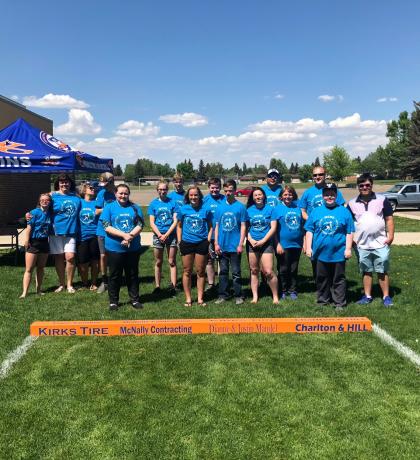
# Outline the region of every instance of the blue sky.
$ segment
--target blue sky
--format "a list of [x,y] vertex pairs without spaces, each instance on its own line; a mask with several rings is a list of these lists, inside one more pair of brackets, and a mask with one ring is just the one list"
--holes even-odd
[[208,161],[223,161],[224,165],[266,163],[274,156],[287,162],[311,162],[335,144],[344,145],[352,156],[364,156],[385,141],[386,121],[397,117],[400,110],[412,110],[412,101],[420,96],[420,29],[416,26],[420,13],[420,2],[412,0],[399,4],[389,1],[231,1],[208,0],[170,1],[88,1],[56,2],[42,1],[10,2],[3,8],[0,44],[7,70],[0,73],[0,93],[24,103],[30,109],[53,119],[56,135],[80,149],[103,156],[113,156],[116,163],[127,164],[142,156],[174,165],[185,158]]

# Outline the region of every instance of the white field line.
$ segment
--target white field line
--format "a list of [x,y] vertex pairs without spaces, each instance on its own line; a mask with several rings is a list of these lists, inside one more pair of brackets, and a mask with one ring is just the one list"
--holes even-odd
[[7,376],[13,365],[21,359],[31,347],[35,342],[38,337],[34,336],[27,336],[24,340],[21,345],[20,345],[14,350],[8,354],[5,360],[1,363],[0,372],[0,380],[4,379]]
[[410,361],[418,367],[420,367],[420,355],[419,355],[411,349],[400,342],[394,338],[383,329],[377,325],[373,323],[372,328],[374,332],[383,342],[392,347],[402,356]]

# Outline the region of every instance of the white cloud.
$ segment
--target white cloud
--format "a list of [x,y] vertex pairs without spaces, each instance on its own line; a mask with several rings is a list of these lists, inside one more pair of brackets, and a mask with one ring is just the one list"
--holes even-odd
[[326,94],[318,96],[318,100],[322,101],[323,102],[330,102],[335,101],[342,102],[344,99],[345,98],[341,95],[331,95]]
[[134,137],[150,136],[154,136],[158,134],[160,130],[159,126],[155,126],[152,122],[145,123],[134,120],[128,120],[118,126],[116,133],[121,136]]
[[315,120],[311,118],[303,118],[296,122],[276,120],[266,120],[262,122],[250,125],[248,126],[252,130],[256,130],[268,132],[290,131],[303,132],[307,132],[321,129],[327,126],[323,120]]
[[9,97],[12,101],[13,100],[17,102],[19,101],[19,96],[17,95],[12,95]]
[[284,99],[285,96],[282,94],[276,93],[278,94],[275,94],[274,98],[279,100]]
[[38,99],[36,96],[30,96],[24,97],[22,102],[25,106],[43,108],[68,109],[84,109],[89,107],[89,105],[83,101],[75,99],[69,95],[61,95],[49,93]]
[[378,98],[377,101],[378,103],[391,102],[397,102],[398,100],[398,98],[396,97],[380,97],[382,98]]
[[349,129],[347,128],[356,129],[381,129],[381,130],[386,128],[386,120],[366,120],[362,121],[359,113],[354,113],[353,115],[346,117],[339,117],[329,122],[329,127],[339,129]]
[[206,116],[200,114],[189,112],[181,114],[169,114],[160,116],[159,119],[160,120],[170,124],[179,124],[185,127],[198,127],[203,126],[208,124],[208,120]]
[[67,122],[55,128],[55,133],[62,135],[88,135],[99,134],[101,131],[101,126],[95,122],[93,116],[89,111],[80,109],[71,109],[69,112],[69,118]]

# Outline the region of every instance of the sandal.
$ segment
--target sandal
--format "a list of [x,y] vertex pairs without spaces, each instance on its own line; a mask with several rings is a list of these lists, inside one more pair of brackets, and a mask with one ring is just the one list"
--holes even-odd
[[91,285],[89,289],[91,291],[97,291],[98,287],[95,285]]
[[207,306],[207,302],[206,304],[203,300],[202,302],[198,302],[198,306],[205,307]]
[[73,286],[71,286],[67,288],[67,292],[71,294],[74,294],[76,291]]
[[56,293],[59,293],[63,291],[64,290],[64,286],[62,285],[60,285],[57,289],[56,288],[54,292]]
[[184,307],[192,307],[192,301],[188,302],[186,302],[184,303]]

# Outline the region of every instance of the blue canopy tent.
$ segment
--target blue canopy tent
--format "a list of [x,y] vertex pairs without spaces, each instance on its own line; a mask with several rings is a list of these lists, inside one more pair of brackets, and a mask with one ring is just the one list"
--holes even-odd
[[100,158],[75,150],[55,137],[30,125],[24,119],[20,118],[0,132],[0,174],[21,173],[75,173],[79,172],[90,173],[113,172],[113,160]]

